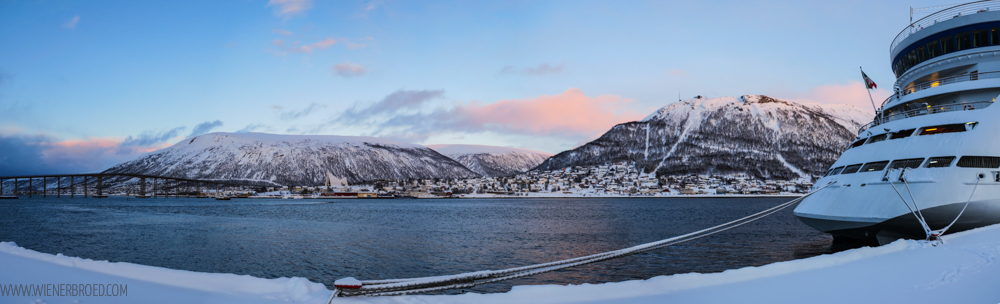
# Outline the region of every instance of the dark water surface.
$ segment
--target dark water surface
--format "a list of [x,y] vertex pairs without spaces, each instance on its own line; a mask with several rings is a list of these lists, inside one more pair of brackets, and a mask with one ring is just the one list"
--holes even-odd
[[[126,199],[122,198],[36,198],[0,201],[0,241],[11,241],[35,251],[101,260],[134,263],[203,272],[246,274],[265,278],[301,276],[331,286],[335,279],[351,276],[361,279],[407,278],[522,266],[613,250],[672,237],[727,222],[785,202],[792,198],[649,198],[373,200],[346,199],[310,200],[235,199],[230,201],[187,198]],[[689,272],[713,272],[809,257],[846,249],[832,243],[832,238],[797,221],[789,208],[762,220],[705,238],[625,258],[474,288],[472,292],[502,292],[514,285],[541,284],[570,284],[612,282]]]

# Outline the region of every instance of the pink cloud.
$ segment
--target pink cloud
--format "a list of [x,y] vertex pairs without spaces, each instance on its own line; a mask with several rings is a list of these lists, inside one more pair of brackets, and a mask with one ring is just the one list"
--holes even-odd
[[[587,96],[579,88],[571,88],[561,93],[522,99],[501,100],[491,103],[476,101],[464,102],[449,108],[428,109],[431,100],[441,98],[445,92],[436,90],[433,95],[421,94],[417,91],[398,91],[364,109],[351,109],[336,119],[338,124],[369,125],[373,127],[372,135],[383,136],[411,141],[424,140],[435,134],[452,133],[490,133],[561,137],[576,140],[599,136],[616,124],[638,120],[645,116],[647,109],[635,109],[633,100],[614,95]],[[383,106],[389,104],[400,104],[402,96],[410,96],[414,98],[403,98],[407,107],[397,106]],[[421,108],[426,110],[413,114],[413,108]]]
[[605,132],[613,126],[619,123],[641,119],[645,115],[629,108],[633,100],[613,95],[586,96],[579,88],[571,88],[557,95],[547,95],[526,99],[504,100],[488,104],[476,101],[460,106],[455,110],[461,117],[461,124],[472,128],[505,130],[513,132],[535,135],[546,135],[569,134],[583,136],[591,136]]
[[88,138],[86,139],[74,139],[42,144],[41,159],[51,166],[56,167],[72,163],[74,167],[89,168],[93,170],[104,170],[115,164],[136,158],[140,155],[167,147],[170,143],[163,143],[154,146],[122,147],[123,140],[116,138]]
[[270,0],[266,6],[276,6],[275,14],[279,16],[286,17],[296,15],[305,11],[312,8],[312,0]]
[[315,50],[320,49],[325,49],[337,43],[337,41],[331,37],[324,40],[319,41],[311,44],[290,48],[289,51],[301,53],[310,53]]
[[274,39],[276,40],[272,40],[271,44],[274,46],[282,47],[285,45],[285,41],[280,39]]
[[[846,104],[864,108],[872,108],[872,99],[876,107],[879,107],[886,98],[892,95],[892,92],[886,89],[875,89],[871,91],[871,100],[869,97],[867,90],[861,81],[850,81],[845,84],[840,83],[821,85],[812,88],[805,93],[791,93],[786,95],[785,99],[798,100],[805,100],[828,104]],[[885,86],[891,86],[891,83],[886,83]],[[779,98],[784,95],[774,95]]]
[[348,62],[344,61],[346,62],[342,64],[335,64],[332,68],[335,74],[346,78],[362,76],[367,74],[368,70],[361,65]]
[[284,36],[288,36],[292,34],[291,32],[283,29],[275,29],[271,32]]

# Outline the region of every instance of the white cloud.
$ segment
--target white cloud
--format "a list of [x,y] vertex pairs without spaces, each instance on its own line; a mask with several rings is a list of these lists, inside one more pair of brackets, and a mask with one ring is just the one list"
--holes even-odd
[[303,12],[307,10],[312,8],[312,0],[269,0],[268,6],[276,6],[275,13],[276,15],[284,17],[289,17]]
[[71,29],[75,29],[75,28],[78,23],[80,19],[80,16],[78,15],[76,16],[75,16],[70,20],[66,23],[61,26],[64,28]]

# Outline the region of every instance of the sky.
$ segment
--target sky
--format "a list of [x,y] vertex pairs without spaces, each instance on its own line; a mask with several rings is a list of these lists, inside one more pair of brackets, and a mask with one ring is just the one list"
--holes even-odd
[[927,1],[394,1],[261,0],[257,1],[0,1],[0,175],[95,172],[201,134],[219,132],[375,136],[419,144],[476,144],[514,147],[557,153],[594,139],[616,124],[641,119],[659,108],[681,99],[762,94],[783,99],[872,106],[860,79],[859,66],[880,86],[872,92],[877,104],[888,95],[895,80],[889,66],[888,44],[909,22],[909,9],[943,4]]

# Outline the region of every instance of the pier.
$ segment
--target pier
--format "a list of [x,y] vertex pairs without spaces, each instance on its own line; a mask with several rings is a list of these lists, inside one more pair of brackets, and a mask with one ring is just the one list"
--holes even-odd
[[[57,174],[10,176],[0,176],[0,197],[7,198],[15,198],[19,195],[26,195],[30,197],[37,195],[46,197],[54,191],[56,198],[65,195],[72,197],[79,195],[83,197],[105,198],[108,186],[105,182],[121,183],[134,178],[139,179],[137,192],[126,191],[127,195],[142,198],[154,197],[187,196],[213,190],[217,193],[223,189],[238,187],[261,187],[265,182],[258,181],[228,181],[192,179],[151,175],[120,173],[87,173],[85,174]],[[49,188],[51,179],[55,179],[55,188]],[[13,189],[4,185],[13,179]],[[36,181],[41,181],[41,190],[35,185]],[[27,189],[22,189],[25,180],[27,180]]]

